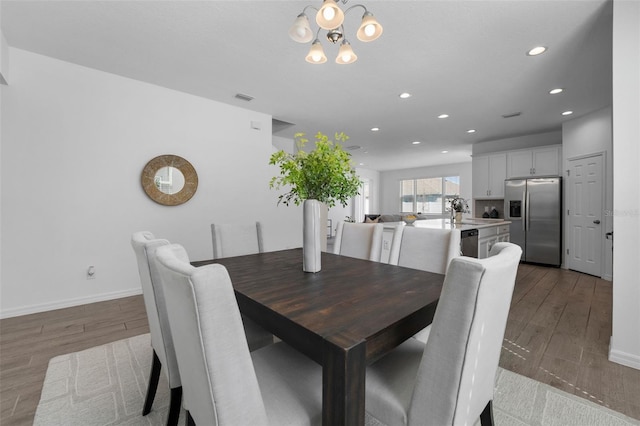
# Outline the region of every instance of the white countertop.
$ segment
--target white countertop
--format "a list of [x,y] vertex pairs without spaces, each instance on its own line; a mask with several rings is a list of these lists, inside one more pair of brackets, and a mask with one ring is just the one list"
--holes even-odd
[[[462,223],[458,224],[454,223],[449,219],[435,219],[417,220],[412,224],[407,226],[441,229],[458,229],[462,231],[467,230],[485,228],[503,225],[512,223],[503,219],[467,218],[462,220]],[[394,227],[400,224],[406,224],[403,222],[383,222],[384,227]]]

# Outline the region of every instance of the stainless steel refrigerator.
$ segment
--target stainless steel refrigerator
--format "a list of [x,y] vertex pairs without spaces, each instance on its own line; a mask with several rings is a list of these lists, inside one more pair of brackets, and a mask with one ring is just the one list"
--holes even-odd
[[562,194],[561,187],[562,181],[560,177],[545,178],[509,179],[505,181],[504,204],[505,220],[511,221],[510,228],[510,241],[522,247],[522,260],[528,262],[561,266],[561,230]]

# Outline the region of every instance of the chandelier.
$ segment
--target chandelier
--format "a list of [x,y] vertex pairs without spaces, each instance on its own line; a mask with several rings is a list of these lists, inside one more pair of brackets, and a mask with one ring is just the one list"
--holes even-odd
[[[322,6],[318,9],[311,5],[306,6],[296,19],[289,31],[290,37],[295,41],[301,43],[307,43],[313,40],[308,54],[305,59],[308,63],[319,64],[328,61],[318,37],[321,30],[327,30],[326,38],[333,44],[341,43],[335,62],[339,64],[349,64],[356,61],[357,57],[345,35],[343,23],[345,15],[355,8],[363,8],[364,12],[360,26],[357,31],[356,36],[360,41],[369,42],[377,39],[384,32],[382,27],[364,5],[356,4],[343,11],[334,0],[324,0]],[[315,40],[308,18],[305,12],[310,8],[317,11],[316,22],[319,27],[315,34]],[[341,0],[345,5],[349,0]]]

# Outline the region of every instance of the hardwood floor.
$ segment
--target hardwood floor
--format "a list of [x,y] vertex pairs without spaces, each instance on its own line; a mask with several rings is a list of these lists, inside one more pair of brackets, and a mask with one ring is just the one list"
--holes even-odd
[[612,283],[595,277],[567,270],[521,264],[517,276],[500,362],[501,367],[534,379],[625,414],[636,419],[640,419],[640,370],[627,367],[607,361],[611,331],[612,297]]
[[49,361],[52,357],[89,348],[95,346],[149,332],[142,296],[135,296],[125,298],[0,320],[0,422],[1,426],[20,425],[31,425],[40,397],[42,386]]
[[[640,371],[609,362],[607,356],[611,327],[612,283],[594,277],[566,270],[522,264],[519,269],[500,362],[502,367],[611,408],[640,420]],[[7,426],[32,424],[49,359],[56,356],[149,332],[142,296],[125,298],[25,316],[0,320],[0,424]]]

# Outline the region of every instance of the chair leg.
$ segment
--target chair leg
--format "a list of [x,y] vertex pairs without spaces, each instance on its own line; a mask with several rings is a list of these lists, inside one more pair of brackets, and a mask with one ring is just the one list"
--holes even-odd
[[481,426],[494,426],[493,411],[492,404],[492,400],[490,400],[485,407],[480,416],[480,420]]
[[177,426],[179,418],[181,406],[182,391],[182,387],[171,388],[170,405],[166,426]]
[[161,363],[154,349],[153,352],[153,358],[148,387],[142,414],[145,417],[151,410],[155,396],[160,375],[161,367]]
[[185,425],[188,426],[196,426],[196,425],[188,410],[186,412],[185,421]]

